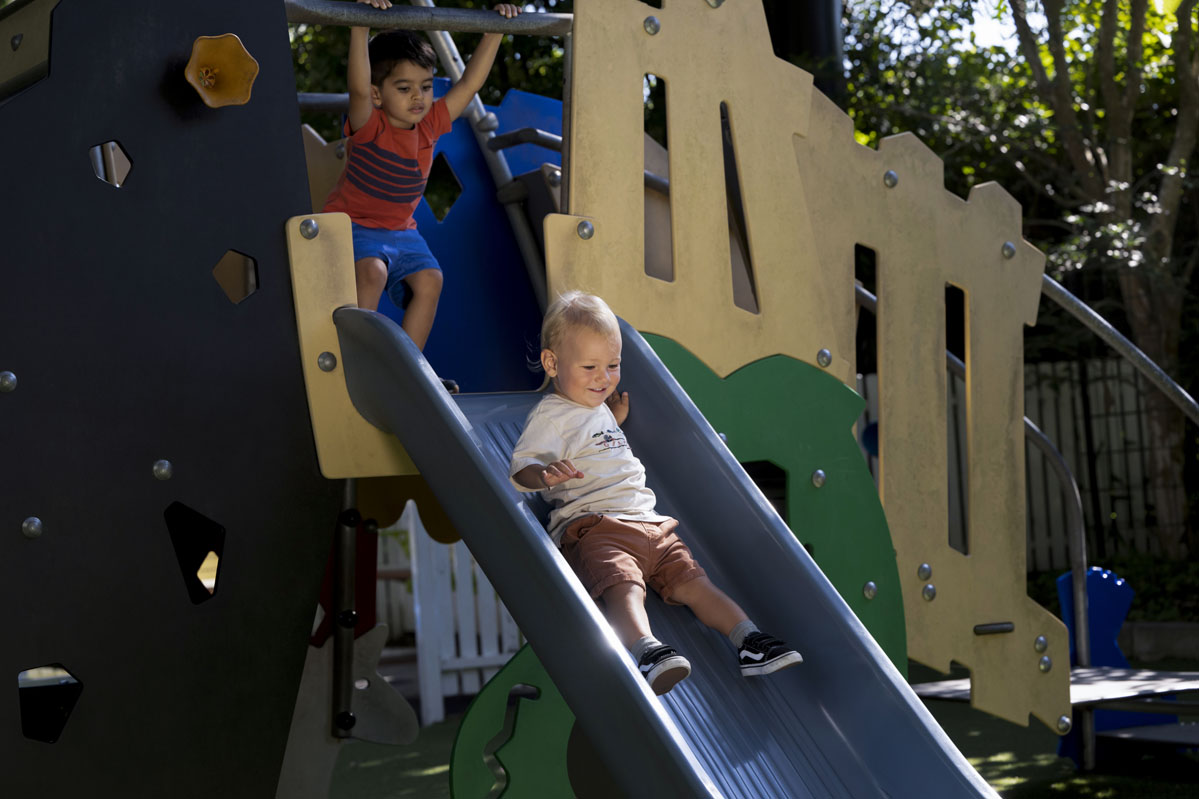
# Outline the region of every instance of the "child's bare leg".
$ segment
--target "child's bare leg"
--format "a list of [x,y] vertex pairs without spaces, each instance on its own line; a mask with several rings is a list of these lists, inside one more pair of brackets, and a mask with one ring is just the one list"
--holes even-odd
[[404,279],[414,294],[405,310],[403,321],[401,326],[417,346],[423,350],[433,325],[443,280],[442,273],[439,269],[426,269],[407,275]]
[[744,611],[730,598],[706,577],[699,577],[679,585],[672,593],[671,599],[688,606],[703,623],[727,636],[736,625],[748,618]]
[[605,589],[601,595],[604,602],[605,616],[613,628],[622,644],[629,649],[642,638],[652,636],[648,618],[645,608],[645,589],[636,583],[622,582]]
[[377,310],[379,300],[386,286],[388,273],[386,264],[379,258],[371,256],[360,259],[355,262],[355,269],[357,300],[358,307],[369,310]]

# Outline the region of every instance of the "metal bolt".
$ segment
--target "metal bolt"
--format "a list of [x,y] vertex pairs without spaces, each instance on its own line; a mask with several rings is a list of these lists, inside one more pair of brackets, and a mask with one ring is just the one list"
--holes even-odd
[[31,539],[39,537],[43,531],[43,524],[39,517],[31,516],[24,520],[22,526],[22,532],[24,536]]
[[161,459],[154,462],[152,469],[153,476],[157,479],[165,481],[171,478],[173,474],[173,465],[169,460]]
[[724,0],[706,0],[710,7],[715,8],[719,8],[723,4]]
[[651,35],[655,35],[660,31],[661,27],[659,20],[653,16],[649,16],[644,20],[643,25],[645,31]]
[[366,690],[370,685],[369,679],[363,678],[359,678],[354,681],[354,685],[355,689],[360,690]]
[[301,235],[306,239],[314,239],[319,233],[319,225],[315,219],[308,218],[301,222],[299,228]]
[[1048,644],[1046,636],[1042,635],[1038,635],[1034,641],[1034,650],[1039,653],[1046,652]]
[[12,371],[4,371],[0,373],[0,393],[8,393],[14,391],[17,386],[17,377]]
[[478,123],[478,129],[482,131],[488,132],[496,130],[498,127],[498,119],[493,112],[486,112],[480,119]]
[[338,624],[344,628],[351,628],[355,627],[358,621],[358,615],[356,611],[352,609],[347,609],[339,612],[337,619]]
[[1046,673],[1050,671],[1052,667],[1052,661],[1049,655],[1043,655],[1039,660],[1038,667],[1041,672]]
[[353,728],[356,723],[356,715],[351,711],[342,711],[335,716],[335,723],[338,728],[347,731]]
[[827,349],[820,349],[817,354],[817,361],[820,366],[826,368],[831,365],[832,359],[831,352]]
[[934,584],[928,583],[922,588],[922,597],[927,601],[931,601],[935,599],[936,595],[936,589]]
[[883,181],[887,188],[894,188],[897,184],[899,180],[898,175],[894,170],[888,170],[884,174]]
[[1069,733],[1072,728],[1072,721],[1070,717],[1062,714],[1057,721],[1057,728],[1060,733],[1065,734]]
[[824,486],[826,482],[827,476],[824,470],[818,469],[812,473],[811,479],[812,483],[816,488],[820,488]]
[[867,581],[864,585],[862,591],[864,597],[868,600],[872,600],[876,597],[878,590],[876,583],[873,581]]
[[331,372],[336,368],[337,362],[337,358],[333,353],[326,351],[319,354],[317,360],[318,368],[326,372]]
[[335,154],[336,158],[340,159],[344,159],[346,154],[346,149],[345,145],[344,141],[339,141],[335,149]]
[[1002,254],[1005,259],[1010,259],[1014,257],[1016,253],[1016,248],[1015,244],[1009,241],[1003,243],[1001,250]]
[[726,433],[722,432],[718,432],[717,434],[721,441],[727,445],[728,441],[728,437]]
[[932,576],[932,569],[930,564],[926,563],[922,563],[918,566],[917,573],[918,578],[923,581],[927,581]]
[[580,238],[587,240],[592,238],[595,232],[593,224],[587,220],[583,220],[577,224],[577,232]]
[[554,170],[548,174],[548,183],[553,187],[557,187],[561,185],[562,179],[562,174],[561,170]]
[[23,34],[19,33],[11,37],[10,43],[11,47],[14,52],[18,49],[23,39]]

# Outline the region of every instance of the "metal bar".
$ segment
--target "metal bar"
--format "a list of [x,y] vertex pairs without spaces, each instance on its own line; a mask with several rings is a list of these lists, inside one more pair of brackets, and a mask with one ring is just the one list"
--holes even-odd
[[284,0],[288,23],[297,23],[367,27],[378,29],[400,29],[470,33],[496,33],[520,35],[562,36],[572,33],[573,14],[529,13],[508,19],[490,11],[448,8],[394,6],[384,11],[360,3],[334,2],[330,0]]
[[[547,306],[546,272],[540,249],[523,212],[516,204],[503,204],[539,307],[544,310]],[[496,125],[495,116],[487,111],[476,94],[468,106],[466,114],[484,159],[497,187],[505,186],[514,180],[504,154],[488,149],[488,141],[493,138]],[[464,69],[464,63],[449,33],[444,30],[431,29],[430,39],[446,73],[455,83],[460,80]],[[432,10],[432,0],[409,0],[419,10]],[[470,14],[481,14],[488,18],[504,20],[499,14],[479,11]],[[537,17],[541,14],[522,15],[506,21],[516,21],[526,16]],[[390,12],[405,10],[394,6]]]
[[354,632],[356,623],[355,600],[356,539],[357,527],[360,517],[356,507],[356,480],[347,479],[343,494],[343,509],[338,519],[334,553],[333,625],[332,714],[331,735],[340,738],[349,738],[356,720],[352,708],[353,681]]
[[562,150],[562,137],[540,129],[529,127],[520,129],[496,135],[489,139],[487,143],[488,149],[494,152],[522,144],[534,144],[558,152]]
[[1176,382],[1127,338],[1120,333],[1102,317],[1049,276],[1045,275],[1042,282],[1042,292],[1077,319],[1141,372],[1150,382],[1160,390],[1195,423],[1199,425],[1199,404]]
[[344,113],[348,111],[349,99],[349,93],[322,93],[300,92],[297,97],[300,110],[304,112],[327,113]]

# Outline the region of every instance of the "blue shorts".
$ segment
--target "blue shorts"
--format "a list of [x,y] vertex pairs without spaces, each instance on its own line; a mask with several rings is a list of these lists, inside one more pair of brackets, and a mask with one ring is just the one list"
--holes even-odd
[[417,230],[392,230],[366,227],[352,222],[352,236],[355,261],[369,257],[376,257],[383,261],[388,270],[386,290],[396,307],[403,309],[405,300],[405,289],[404,278],[416,272],[428,269],[441,269],[438,262]]

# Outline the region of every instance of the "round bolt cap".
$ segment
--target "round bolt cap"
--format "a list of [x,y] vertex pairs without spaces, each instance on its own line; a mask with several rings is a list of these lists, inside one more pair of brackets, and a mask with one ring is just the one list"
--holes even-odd
[[335,723],[338,728],[344,730],[350,730],[356,725],[356,715],[351,711],[342,711],[335,716]]
[[1052,661],[1049,655],[1043,655],[1038,662],[1038,667],[1041,672],[1046,673],[1052,669]]
[[888,170],[884,173],[883,180],[886,187],[893,188],[897,185],[899,181],[898,174],[893,170]]
[[1010,259],[1014,257],[1016,253],[1016,247],[1014,243],[1008,241],[1003,243],[1001,250],[1002,255],[1006,259]]
[[331,372],[336,368],[337,362],[336,356],[330,352],[326,351],[319,354],[317,360],[317,364],[319,369],[325,372]]
[[337,617],[337,621],[340,626],[344,628],[352,628],[357,625],[358,617],[356,610],[350,609],[340,611]]
[[340,525],[347,527],[356,528],[361,521],[361,515],[356,509],[351,508],[343,511],[339,516],[338,520]]
[[17,386],[17,377],[12,371],[2,371],[0,374],[0,393],[8,393],[14,391]]
[[826,368],[831,365],[832,359],[831,352],[827,349],[820,349],[817,354],[817,361],[820,366]]
[[1072,720],[1069,716],[1063,715],[1057,719],[1057,730],[1062,734],[1066,734],[1070,732],[1072,728]]
[[577,233],[580,238],[586,240],[591,239],[595,232],[593,224],[587,220],[583,220],[578,223],[577,228]]
[[554,170],[549,173],[547,179],[550,186],[555,188],[560,186],[562,182],[562,174],[561,170]]
[[22,532],[24,536],[31,539],[39,537],[43,532],[43,524],[40,518],[32,516],[25,519],[22,524]]
[[877,585],[874,581],[867,581],[864,585],[862,591],[864,597],[868,600],[873,600],[877,595],[878,590]]
[[922,588],[922,597],[927,601],[931,601],[935,599],[937,591],[934,584],[928,583]]
[[928,581],[932,574],[932,569],[930,564],[926,563],[922,563],[918,566],[917,575],[920,580]]
[[309,218],[303,220],[299,225],[300,234],[306,239],[314,239],[319,233],[319,223],[314,219]]
[[171,478],[173,474],[173,465],[169,460],[161,459],[154,462],[152,469],[153,476],[157,479],[165,481]]
[[478,128],[483,131],[488,132],[496,130],[498,127],[498,119],[494,113],[495,112],[486,112],[481,118],[478,124]]
[[1034,641],[1034,650],[1039,653],[1046,652],[1048,644],[1046,636],[1042,635],[1038,635]]
[[719,8],[724,2],[724,0],[707,0],[708,5],[713,8]]
[[812,483],[816,488],[820,488],[825,485],[827,478],[825,471],[821,469],[818,469],[813,472],[811,477]]
[[649,16],[644,20],[643,25],[645,31],[651,35],[656,35],[661,29],[660,21],[655,16]]

